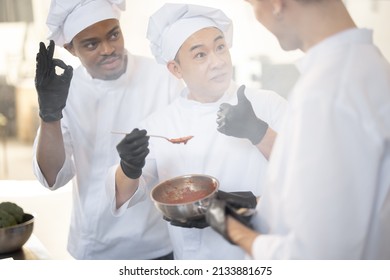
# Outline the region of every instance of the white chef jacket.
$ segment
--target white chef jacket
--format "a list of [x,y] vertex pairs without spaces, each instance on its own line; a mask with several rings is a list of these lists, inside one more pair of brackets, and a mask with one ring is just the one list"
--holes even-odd
[[351,29],[330,37],[309,50],[299,65],[301,76],[291,95],[286,121],[276,141],[269,165],[266,189],[258,206],[258,212],[254,219],[257,228],[262,234],[255,241],[252,248],[254,258],[259,259],[390,259],[390,67],[373,43],[371,31],[363,29]]
[[[187,99],[188,89],[183,90],[181,97],[165,108],[150,116],[145,122],[144,127],[149,134],[163,135],[172,138],[176,138],[190,135],[195,136],[185,144],[173,144],[162,139],[150,138],[149,143],[149,154],[143,171],[141,188],[146,186],[153,187],[157,182],[161,182],[174,177],[189,174],[206,174],[216,177],[220,183],[220,189],[227,192],[236,191],[251,191],[257,196],[261,194],[261,186],[268,162],[255,146],[248,140],[227,136],[217,131],[217,112],[221,103],[237,104],[237,86],[232,84],[226,94],[218,101],[214,103],[201,103]],[[178,227],[169,225],[169,232],[174,248],[175,259],[242,259],[246,256],[238,246],[233,246],[217,233],[209,227],[203,229]],[[262,90],[255,90],[247,88],[245,92],[246,97],[250,100],[257,116],[269,124],[273,129],[277,131],[286,107],[286,101],[274,92]]]
[[[107,201],[105,184],[107,179],[114,180],[114,176],[108,177],[109,173],[114,173],[112,166],[117,165],[119,161],[119,156],[116,150],[116,146],[124,136],[110,133],[113,131],[130,132],[143,119],[153,111],[160,107],[165,106],[178,96],[182,87],[176,78],[171,75],[163,66],[157,64],[151,59],[128,54],[128,60],[127,71],[119,79],[110,81],[94,79],[88,74],[85,68],[81,66],[74,71],[66,107],[63,111],[63,118],[61,123],[66,155],[66,160],[57,177],[53,190],[65,185],[69,180],[73,179],[73,207],[68,244],[68,249],[72,256],[78,259],[149,259],[162,256],[172,251],[166,226],[158,212],[149,200],[140,203],[120,217],[112,217],[110,205]],[[34,171],[39,181],[48,188],[48,185],[40,170],[34,154]],[[106,184],[115,185],[114,181]]]

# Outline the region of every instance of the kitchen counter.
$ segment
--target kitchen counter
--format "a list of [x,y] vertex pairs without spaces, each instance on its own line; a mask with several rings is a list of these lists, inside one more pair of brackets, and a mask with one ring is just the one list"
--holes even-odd
[[51,259],[51,258],[48,252],[44,246],[37,237],[33,234],[32,234],[28,241],[25,244],[22,248],[16,251],[8,253],[0,254],[0,260],[5,259],[11,258],[15,260],[47,260]]

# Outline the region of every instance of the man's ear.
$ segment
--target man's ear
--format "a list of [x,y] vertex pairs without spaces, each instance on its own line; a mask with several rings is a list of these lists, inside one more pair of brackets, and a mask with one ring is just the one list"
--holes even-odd
[[182,79],[181,68],[179,64],[174,60],[167,62],[167,67],[168,69],[176,78],[181,79]]
[[65,45],[64,43],[64,48],[70,53],[74,56],[77,57],[73,44],[74,43],[66,43]]

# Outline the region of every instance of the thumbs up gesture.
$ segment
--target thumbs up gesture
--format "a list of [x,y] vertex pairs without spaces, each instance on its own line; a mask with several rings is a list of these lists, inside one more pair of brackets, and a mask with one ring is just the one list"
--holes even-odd
[[259,144],[263,138],[268,128],[268,124],[262,120],[258,118],[254,112],[252,105],[245,95],[245,84],[239,87],[237,93],[238,101],[238,105],[233,105],[225,103],[221,104],[218,112],[217,113],[217,122],[218,126],[217,130],[222,133],[226,135],[235,137],[240,138],[245,138],[250,140],[254,146],[255,145]]

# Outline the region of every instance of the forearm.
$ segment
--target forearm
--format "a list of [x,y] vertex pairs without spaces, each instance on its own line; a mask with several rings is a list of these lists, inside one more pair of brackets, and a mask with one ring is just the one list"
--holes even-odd
[[256,237],[260,234],[255,231],[245,226],[230,216],[227,216],[227,231],[230,239],[236,244],[244,250],[247,254],[252,255],[252,246],[256,238]]
[[266,133],[259,144],[255,145],[268,161],[272,151],[273,145],[275,141],[277,134],[274,130],[269,127],[268,128],[266,132]]
[[132,179],[127,177],[123,172],[120,166],[118,166],[118,167],[115,174],[115,191],[116,209],[120,208],[123,204],[133,196],[137,189],[139,184],[139,179]]
[[50,187],[54,185],[58,174],[62,167],[65,161],[65,151],[63,138],[62,136],[61,125],[60,121],[50,122],[43,122],[42,120],[41,124],[36,156],[39,167],[47,182]]

